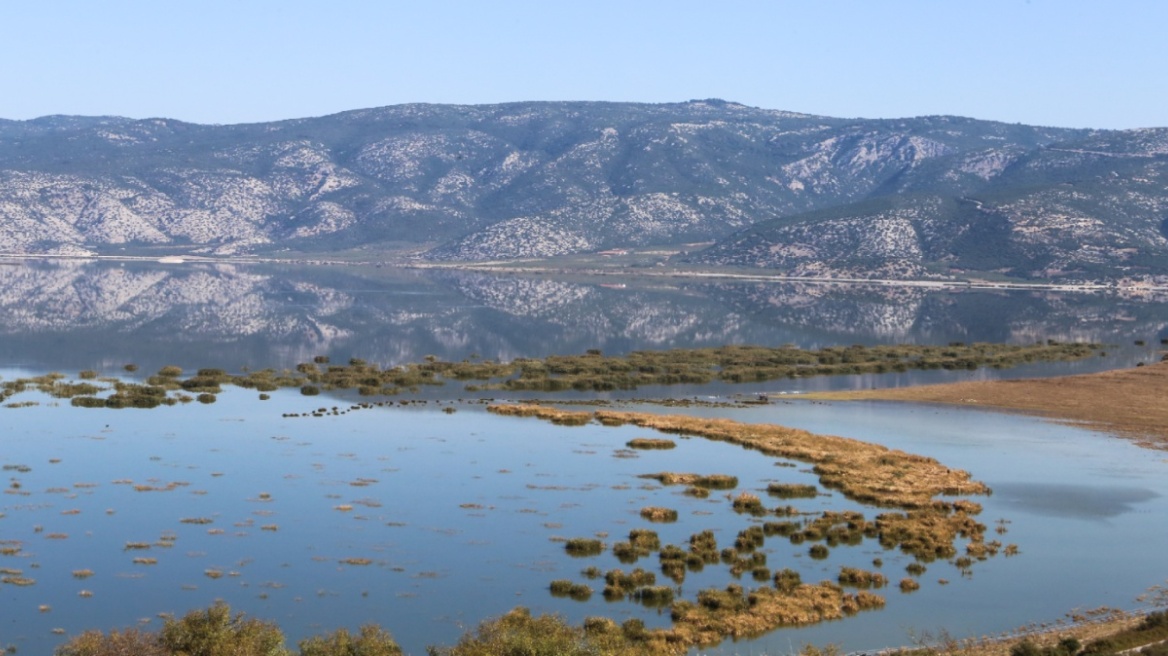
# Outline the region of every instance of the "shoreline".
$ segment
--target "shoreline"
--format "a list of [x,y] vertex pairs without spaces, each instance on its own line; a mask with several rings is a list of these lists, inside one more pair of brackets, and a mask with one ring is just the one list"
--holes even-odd
[[802,399],[825,401],[844,401],[865,400],[928,403],[1021,412],[1109,433],[1132,441],[1141,447],[1158,450],[1168,450],[1168,392],[1168,360],[1146,366],[1059,377],[949,383],[898,388],[812,393],[800,395]]
[[146,255],[44,254],[0,253],[0,265],[14,265],[7,260],[29,261],[46,260],[128,262],[137,262],[179,266],[186,264],[246,264],[393,268],[407,270],[447,270],[485,272],[509,275],[569,275],[655,279],[685,279],[772,283],[800,283],[822,285],[844,285],[913,288],[943,290],[1052,291],[1078,293],[1115,293],[1144,294],[1161,292],[1168,293],[1168,284],[1135,283],[1122,285],[1114,282],[1095,281],[1071,283],[1011,281],[994,281],[975,278],[942,280],[934,279],[893,279],[834,277],[792,276],[765,269],[754,271],[695,269],[680,267],[655,270],[630,267],[608,268],[584,266],[558,266],[540,261],[516,260],[449,263],[391,260],[354,260],[305,257],[290,259],[246,255],[224,256],[210,256],[194,254]]

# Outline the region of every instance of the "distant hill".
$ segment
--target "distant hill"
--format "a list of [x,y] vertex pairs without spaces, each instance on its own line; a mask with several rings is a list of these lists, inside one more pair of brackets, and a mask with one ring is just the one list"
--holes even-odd
[[361,248],[373,257],[405,251],[428,260],[463,261],[548,257],[616,248],[715,242],[711,248],[685,256],[693,264],[776,268],[795,275],[942,276],[958,271],[993,272],[1030,279],[1165,275],[1168,266],[1168,130],[1094,131],[1033,127],[942,116],[892,120],[839,119],[759,109],[713,99],[674,104],[520,103],[485,106],[405,105],[271,123],[219,126],[169,120],[55,116],[26,121],[0,121],[0,251],[55,254],[177,253],[230,254],[326,253]]

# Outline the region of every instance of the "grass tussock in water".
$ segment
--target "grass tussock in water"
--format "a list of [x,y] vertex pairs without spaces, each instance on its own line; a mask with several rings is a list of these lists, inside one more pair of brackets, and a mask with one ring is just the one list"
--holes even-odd
[[658,481],[664,485],[684,485],[711,490],[727,490],[736,488],[738,484],[738,478],[732,475],[720,474],[713,474],[705,475],[693,473],[662,472],[650,474],[643,474],[638,477]]
[[604,551],[604,544],[601,540],[590,538],[573,538],[565,542],[565,551],[570,555],[577,557],[587,557],[599,555]]
[[626,446],[633,449],[654,450],[666,450],[675,448],[676,444],[673,440],[656,438],[634,438],[626,443]]
[[767,489],[768,495],[783,499],[802,498],[815,498],[818,494],[818,490],[814,485],[781,483],[769,483]]
[[645,519],[652,522],[673,522],[677,521],[679,515],[677,510],[669,508],[652,506],[647,506],[640,509],[640,516]]

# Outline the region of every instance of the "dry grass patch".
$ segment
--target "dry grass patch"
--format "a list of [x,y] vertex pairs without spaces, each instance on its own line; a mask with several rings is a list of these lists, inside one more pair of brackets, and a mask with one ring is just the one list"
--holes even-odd
[[[972,480],[968,472],[946,467],[934,459],[847,438],[814,434],[807,431],[766,424],[748,424],[727,419],[703,418],[674,415],[600,410],[594,414],[605,425],[631,424],[668,433],[694,435],[735,444],[760,451],[766,455],[812,463],[824,486],[838,490],[856,501],[904,507],[922,507],[930,505],[933,497],[942,494],[986,494],[989,490],[984,484]],[[489,406],[495,412],[512,406]],[[533,412],[524,416],[540,416]]]
[[636,449],[650,450],[655,449],[672,449],[676,447],[676,443],[672,440],[659,438],[636,438],[625,443],[629,448]]
[[672,608],[673,628],[655,633],[668,642],[681,643],[690,646],[713,645],[728,637],[735,639],[749,638],[783,626],[806,625],[828,620],[838,619],[861,610],[880,608],[884,605],[884,599],[878,595],[862,591],[853,594],[845,593],[839,586],[826,582],[813,585],[801,584],[786,592],[766,587],[748,592],[738,585],[731,585],[723,590],[709,589],[700,591],[696,603],[685,601],[675,603]]
[[546,420],[559,425],[583,425],[588,423],[592,420],[593,414],[587,411],[569,411],[547,406],[535,404],[508,404],[504,405],[494,405],[488,406],[488,410],[496,414],[507,416],[528,417],[535,417]]
[[640,516],[648,521],[657,522],[672,522],[677,521],[679,515],[677,510],[669,508],[651,506],[641,508],[640,512]]
[[720,474],[713,474],[705,475],[693,473],[661,472],[657,473],[640,475],[639,478],[656,480],[665,485],[686,485],[699,488],[724,490],[737,488],[738,478],[732,475]]

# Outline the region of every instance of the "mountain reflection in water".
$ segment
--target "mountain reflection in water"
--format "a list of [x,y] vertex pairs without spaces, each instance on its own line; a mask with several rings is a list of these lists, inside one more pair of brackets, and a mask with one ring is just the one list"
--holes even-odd
[[1036,340],[1088,340],[1129,346],[1138,338],[1153,344],[1168,329],[1168,299],[1128,299],[1113,295],[1018,291],[949,291],[873,285],[716,281],[656,277],[587,279],[497,275],[455,270],[412,270],[351,266],[299,266],[46,260],[0,265],[0,364],[33,368],[110,368],[133,361],[148,372],[170,363],[236,371],[243,367],[289,367],[322,354],[342,361],[354,356],[383,365],[419,361],[428,355],[454,361],[477,357],[499,360],[579,353],[596,347],[614,355],[635,350],[717,346],[733,342],[775,346],[788,343],[807,348],[856,343],[1030,342]]

